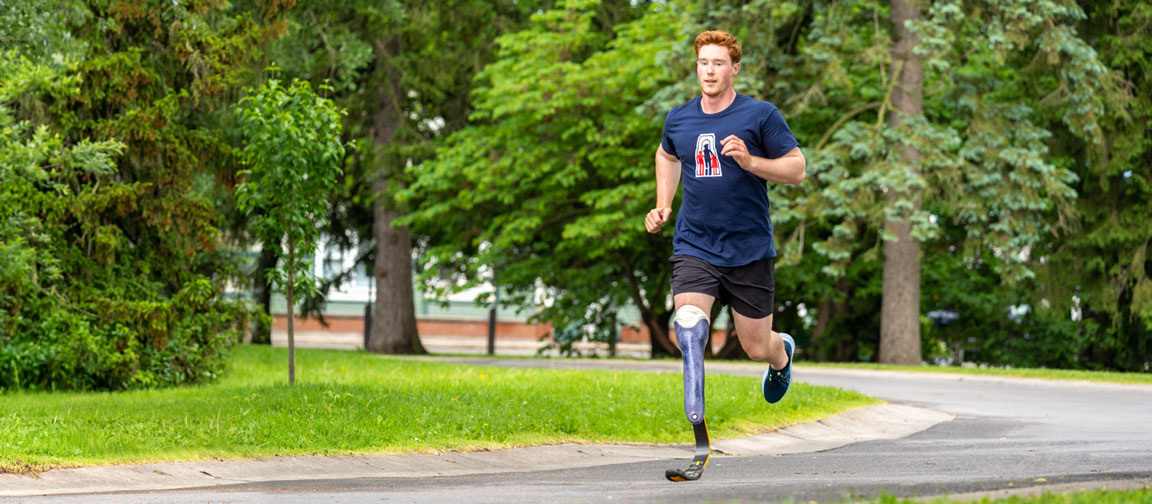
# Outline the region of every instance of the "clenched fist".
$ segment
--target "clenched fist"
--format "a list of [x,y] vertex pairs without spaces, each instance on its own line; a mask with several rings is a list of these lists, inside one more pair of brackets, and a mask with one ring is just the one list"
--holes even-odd
[[672,209],[666,207],[664,208],[656,208],[649,211],[645,219],[645,224],[646,228],[649,233],[656,233],[667,221],[671,217]]
[[744,141],[734,135],[730,135],[719,142],[723,147],[721,154],[727,156],[732,157],[743,169],[748,169],[748,162],[751,156]]

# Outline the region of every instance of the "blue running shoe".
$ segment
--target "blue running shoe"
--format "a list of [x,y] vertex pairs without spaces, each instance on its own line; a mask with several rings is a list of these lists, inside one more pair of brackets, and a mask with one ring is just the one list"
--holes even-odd
[[778,333],[782,338],[788,357],[788,364],[783,370],[777,371],[769,367],[762,377],[762,394],[768,403],[775,403],[781,400],[789,389],[791,380],[792,372],[791,364],[795,348],[795,343],[793,338],[789,334],[783,333]]

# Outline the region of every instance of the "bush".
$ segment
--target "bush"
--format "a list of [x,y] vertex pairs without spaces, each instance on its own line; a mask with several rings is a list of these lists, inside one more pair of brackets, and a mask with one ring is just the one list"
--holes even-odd
[[944,357],[953,363],[972,362],[1001,366],[1058,368],[1065,369],[1111,369],[1128,370],[1101,356],[1097,350],[1115,337],[1092,319],[1073,320],[1068,311],[1042,308],[1045,303],[1037,299],[1035,286],[1029,281],[1011,285],[1004,284],[992,267],[998,259],[986,253],[978,267],[972,267],[956,257],[936,256],[926,260],[922,313],[943,309],[959,316],[948,325],[924,324],[922,334],[923,349],[927,358]]
[[205,274],[217,232],[202,200],[187,186],[172,180],[168,170],[155,170],[166,178],[162,183],[124,175],[116,162],[126,145],[114,140],[67,139],[46,124],[36,127],[19,115],[43,109],[39,106],[18,107],[22,103],[34,103],[45,94],[72,92],[80,81],[65,68],[59,72],[8,52],[0,52],[0,389],[123,389],[191,383],[218,375],[227,350],[247,321],[244,305],[220,299],[221,283],[214,284]]
[[98,314],[68,307],[48,297],[42,297],[24,305],[19,313],[5,312],[0,337],[0,388],[30,389],[109,390],[178,385],[211,379],[219,375],[230,347],[237,340],[247,318],[243,305],[220,301],[205,278],[190,283],[169,300],[160,302],[104,301],[105,309]]

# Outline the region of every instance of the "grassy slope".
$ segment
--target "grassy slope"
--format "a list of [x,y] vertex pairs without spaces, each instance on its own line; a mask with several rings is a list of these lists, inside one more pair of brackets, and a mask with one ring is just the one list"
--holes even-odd
[[[0,396],[0,471],[34,470],[63,466],[218,458],[245,458],[278,455],[427,452],[575,442],[691,444],[691,431],[683,415],[681,379],[678,373],[654,373],[487,368],[385,358],[356,352],[298,350],[297,386],[286,386],[286,350],[279,348],[244,346],[237,348],[231,371],[219,382],[201,387],[109,393],[10,393]],[[796,383],[787,400],[770,407],[761,399],[756,378],[713,375],[708,376],[708,419],[715,438],[735,437],[814,420],[879,401],[851,392]]]

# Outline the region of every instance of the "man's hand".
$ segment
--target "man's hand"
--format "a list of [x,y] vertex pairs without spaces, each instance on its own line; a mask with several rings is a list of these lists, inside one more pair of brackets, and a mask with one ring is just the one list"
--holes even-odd
[[752,158],[743,140],[734,135],[729,135],[720,142],[723,147],[721,154],[727,156],[732,157],[740,166],[746,170],[749,168],[749,162]]
[[670,217],[672,212],[672,208],[656,208],[649,211],[645,219],[645,224],[646,228],[649,233],[656,233],[667,221]]
[[806,161],[799,147],[794,147],[788,152],[778,158],[766,158],[755,156],[750,154],[744,141],[734,135],[730,135],[721,141],[723,148],[721,154],[733,158],[741,168],[767,181],[778,183],[793,184],[800,184],[805,178]]

